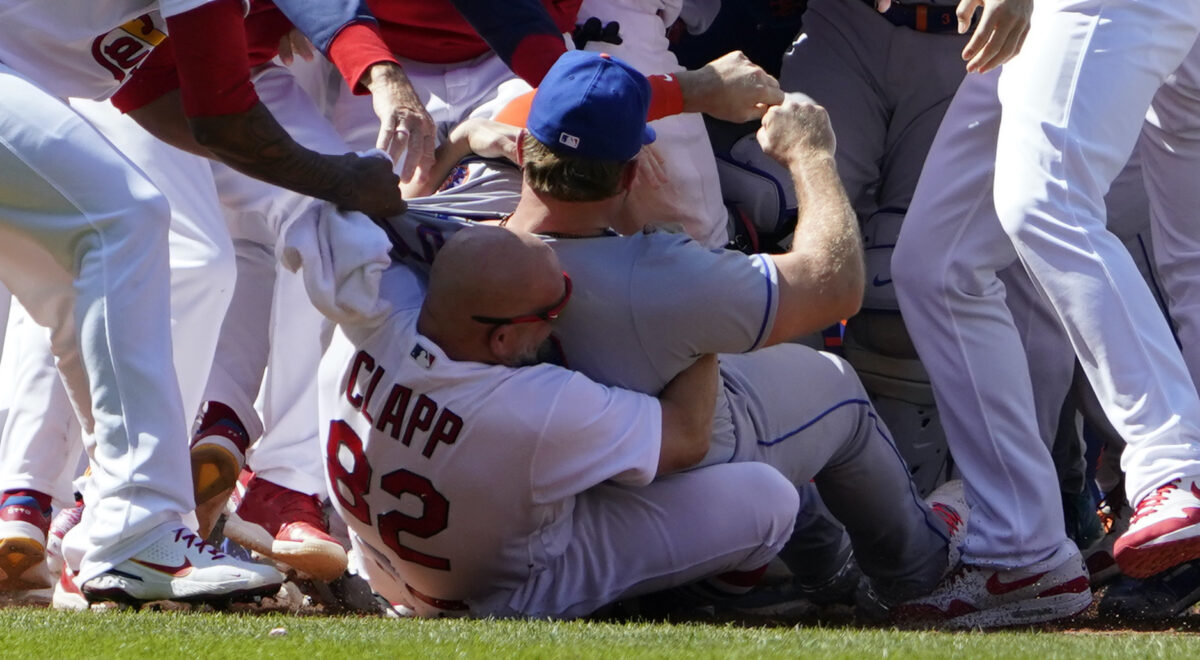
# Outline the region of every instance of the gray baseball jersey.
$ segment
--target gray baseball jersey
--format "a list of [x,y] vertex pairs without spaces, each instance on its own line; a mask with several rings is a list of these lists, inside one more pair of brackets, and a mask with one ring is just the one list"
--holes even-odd
[[[699,356],[709,353],[741,353],[759,348],[772,329],[778,300],[774,261],[765,256],[704,248],[686,235],[649,230],[632,236],[609,235],[590,238],[547,238],[575,285],[572,301],[557,322],[554,335],[561,347],[565,364],[604,384],[655,394]],[[434,213],[416,211],[393,219],[389,226],[401,261],[426,267],[445,238],[470,223],[447,214],[443,205]],[[734,457],[738,445],[735,428],[751,429],[750,421],[735,425],[732,410],[746,407],[731,405],[730,399],[747,393],[720,387],[714,420],[713,445],[703,464],[726,462]],[[414,210],[432,208],[413,201]]]

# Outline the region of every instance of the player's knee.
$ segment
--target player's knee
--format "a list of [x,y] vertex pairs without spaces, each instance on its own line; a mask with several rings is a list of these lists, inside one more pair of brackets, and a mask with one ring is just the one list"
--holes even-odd
[[867,393],[854,367],[845,359],[831,353],[819,352],[820,362],[805,371],[815,377],[811,382],[820,382],[822,391],[840,400],[867,399]]
[[159,244],[166,242],[170,225],[171,209],[166,197],[147,181],[137,181],[126,191],[122,191],[109,200],[107,207],[88,211],[89,223],[94,230],[104,236],[104,240],[111,244],[130,241]]
[[739,464],[744,472],[745,483],[753,484],[754,500],[758,503],[754,508],[758,533],[763,540],[763,546],[772,548],[773,553],[778,551],[791,536],[799,509],[799,497],[796,487],[776,469],[763,463],[751,463]]
[[929,260],[918,240],[903,234],[898,240],[892,252],[890,265],[892,281],[892,285],[902,306],[905,298],[915,293],[926,289],[934,284],[933,272],[929,267]]
[[186,238],[172,234],[171,239],[171,255],[172,287],[200,287],[207,296],[222,296],[226,299],[223,305],[228,305],[237,279],[237,263],[233,244],[227,236],[207,236]]
[[933,251],[917,237],[902,238],[896,246],[892,256],[892,270],[893,284],[902,314],[920,313],[922,301],[954,298],[978,290],[976,266],[965,260],[956,259],[953,253]]
[[898,310],[891,271],[892,256],[905,216],[902,212],[882,211],[872,215],[863,222],[862,228],[866,277],[866,288],[862,307],[866,310]]
[[165,267],[167,260],[170,208],[164,196],[152,186],[144,187],[134,186],[130,190],[120,191],[105,201],[103,207],[85,209],[86,228],[74,236],[73,249],[76,265],[99,258],[112,263],[132,264],[153,257]]

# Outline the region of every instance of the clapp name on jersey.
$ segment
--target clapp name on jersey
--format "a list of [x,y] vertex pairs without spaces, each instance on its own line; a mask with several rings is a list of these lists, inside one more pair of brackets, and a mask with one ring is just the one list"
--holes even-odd
[[[416,393],[410,388],[398,383],[392,384],[381,406],[373,407],[373,400],[387,369],[377,363],[376,359],[365,351],[360,350],[356,355],[346,381],[345,394],[350,405],[356,410],[381,433],[387,433],[393,439],[399,440],[406,446],[410,446],[414,437],[418,432],[427,438],[421,453],[425,458],[431,458],[439,443],[450,445],[455,443],[463,427],[463,421],[460,416],[447,408],[443,408],[434,400],[423,393]],[[359,385],[362,381],[366,383],[365,390],[359,392]]]

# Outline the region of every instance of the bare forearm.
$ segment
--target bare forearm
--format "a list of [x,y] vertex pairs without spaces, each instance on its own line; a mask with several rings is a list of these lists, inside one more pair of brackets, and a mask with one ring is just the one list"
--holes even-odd
[[216,159],[247,175],[297,192],[343,205],[350,205],[353,198],[354,182],[346,168],[340,167],[334,157],[322,155],[302,147],[293,140],[260,102],[245,113],[234,116],[191,118],[190,122],[197,143],[207,148]]
[[718,119],[738,123],[760,118],[769,106],[782,102],[784,97],[777,80],[755,65],[742,52],[734,52],[721,57],[695,71],[685,71],[674,74],[678,79],[682,98],[683,112],[702,112]]
[[720,80],[710,67],[704,67],[694,70],[682,71],[674,74],[678,80],[683,100],[683,112],[703,112],[707,109],[706,102],[709,97],[718,91]]
[[856,214],[849,202],[837,171],[834,155],[827,153],[816,153],[794,160],[789,169],[795,183],[799,213],[792,249],[825,256],[823,267],[814,275],[834,288],[860,301],[864,283],[864,269],[861,237]]
[[711,439],[711,427],[717,393],[718,363],[715,355],[705,355],[679,374],[667,385],[659,396],[662,407],[663,419],[662,443],[658,472],[662,474],[688,468],[700,461],[707,452]]
[[857,313],[863,298],[864,272],[861,240],[855,216],[838,175],[835,158],[836,141],[826,110],[802,95],[796,95],[768,111],[756,136],[764,152],[788,168],[793,180],[799,204],[799,215],[791,252],[783,255],[771,255],[777,268],[779,292],[775,322],[766,341],[768,345],[790,340],[825,327]]
[[189,124],[183,112],[179,91],[175,90],[164,95],[146,105],[128,112],[128,116],[153,136],[179,149],[207,158],[214,158],[212,152],[202,146],[196,141]]
[[419,197],[431,195],[451,173],[460,161],[471,154],[471,149],[464,138],[455,142],[453,132],[451,138],[436,148],[433,165],[428,169],[428,176],[419,182],[410,182],[402,183],[402,190],[406,197]]
[[861,240],[856,217],[846,198],[831,153],[789,162],[797,193],[800,211],[791,252],[773,256],[778,272],[779,304],[775,322],[766,342],[770,345],[788,341],[819,330],[857,313],[863,298],[864,272]]

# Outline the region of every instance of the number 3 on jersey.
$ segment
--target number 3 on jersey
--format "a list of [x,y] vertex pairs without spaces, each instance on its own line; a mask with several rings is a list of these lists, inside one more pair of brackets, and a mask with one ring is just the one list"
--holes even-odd
[[[448,559],[423,553],[401,543],[399,534],[404,533],[427,540],[448,527],[449,503],[427,478],[405,469],[400,469],[383,475],[379,482],[380,489],[399,500],[406,495],[416,496],[422,504],[421,516],[415,517],[394,509],[377,515],[376,524],[384,543],[401,559],[439,570],[450,570],[450,563]],[[331,423],[326,451],[328,475],[332,486],[331,491],[345,511],[364,524],[372,525],[370,509],[365,497],[370,491],[373,471],[364,454],[361,439],[351,426],[339,419]]]

